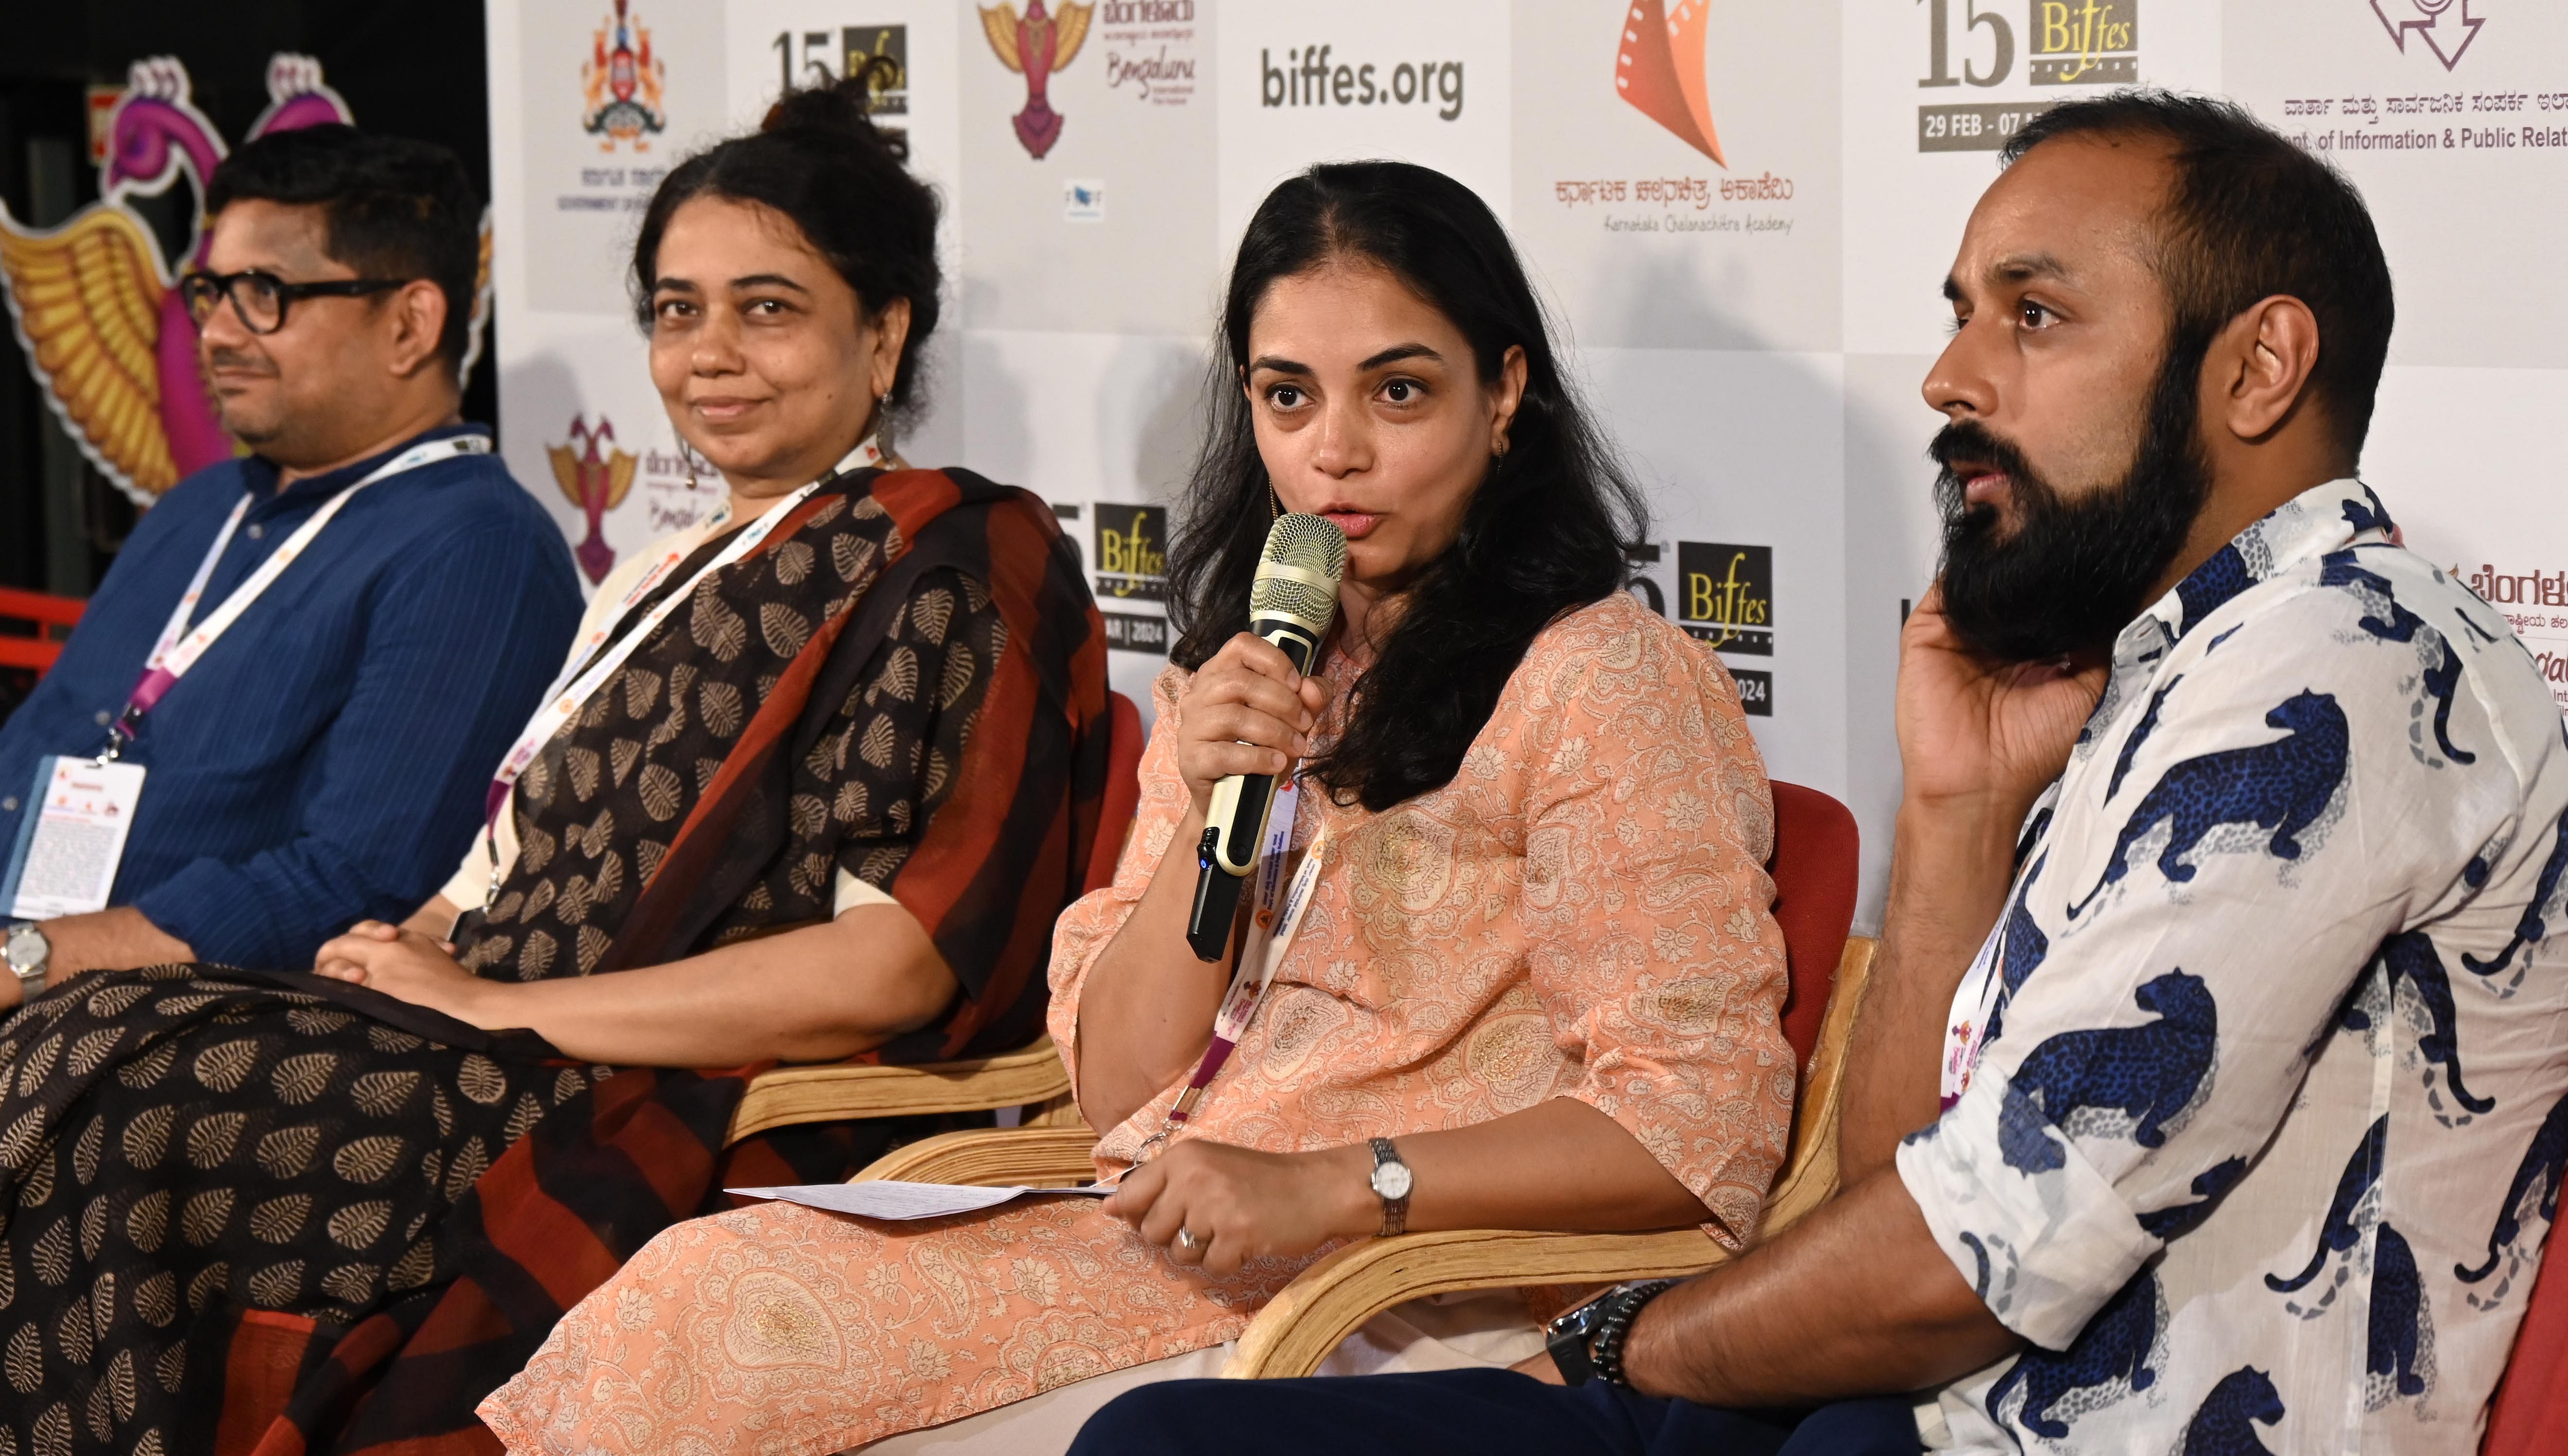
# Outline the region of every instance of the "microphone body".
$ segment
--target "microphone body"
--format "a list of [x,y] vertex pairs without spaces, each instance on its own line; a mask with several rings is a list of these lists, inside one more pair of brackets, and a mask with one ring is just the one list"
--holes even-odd
[[[1279,517],[1271,529],[1251,593],[1250,632],[1280,649],[1299,673],[1309,673],[1335,616],[1337,584],[1344,565],[1344,532],[1323,517],[1297,513]],[[1275,796],[1273,775],[1231,775],[1218,782],[1207,811],[1207,825],[1198,847],[1198,881],[1187,932],[1189,946],[1200,961],[1218,963],[1227,950],[1244,881],[1253,869]]]

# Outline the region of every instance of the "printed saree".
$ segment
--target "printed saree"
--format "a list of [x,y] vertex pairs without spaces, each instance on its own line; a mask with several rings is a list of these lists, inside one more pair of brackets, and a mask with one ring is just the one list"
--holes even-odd
[[[83,977],[36,1000],[0,1027],[0,1452],[253,1453],[496,1451],[472,1407],[523,1364],[559,1316],[665,1226],[720,1207],[723,1185],[842,1178],[914,1128],[873,1122],[782,1130],[725,1147],[731,1114],[756,1067],[709,1071],[577,1065],[526,1032],[486,1032],[363,989],[298,973],[173,966]],[[510,807],[520,850],[487,906],[457,926],[459,957],[482,977],[530,980],[616,972],[826,919],[841,874],[886,892],[920,919],[962,984],[948,1015],[875,1055],[922,1060],[1020,1044],[1042,1028],[1050,923],[1077,891],[1106,776],[1103,636],[1071,548],[1039,499],[959,471],[860,471],[823,485],[751,554],[707,577],[529,765]]]

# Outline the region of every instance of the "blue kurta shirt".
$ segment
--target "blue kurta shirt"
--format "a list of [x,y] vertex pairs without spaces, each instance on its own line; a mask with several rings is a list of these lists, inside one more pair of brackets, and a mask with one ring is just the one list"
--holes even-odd
[[[307,969],[319,945],[357,919],[406,917],[438,889],[470,842],[491,772],[561,661],[582,607],[573,566],[557,527],[494,455],[463,455],[391,476],[363,490],[146,718],[124,757],[150,769],[113,895],[212,963]],[[97,753],[193,572],[245,489],[254,501],[210,578],[196,616],[212,611],[325,501],[392,457],[399,448],[276,491],[280,468],[257,456],[216,464],[183,479],[143,516],[53,670],[0,729],[0,845],[14,844],[41,761],[48,755]],[[476,429],[434,430],[399,447]]]

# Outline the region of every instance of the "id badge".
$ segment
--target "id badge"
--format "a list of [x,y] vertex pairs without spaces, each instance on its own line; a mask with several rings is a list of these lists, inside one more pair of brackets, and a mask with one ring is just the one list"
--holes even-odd
[[0,879],[0,899],[13,919],[41,920],[107,909],[146,776],[144,765],[120,761],[101,763],[87,757],[54,756],[42,760],[5,879]]

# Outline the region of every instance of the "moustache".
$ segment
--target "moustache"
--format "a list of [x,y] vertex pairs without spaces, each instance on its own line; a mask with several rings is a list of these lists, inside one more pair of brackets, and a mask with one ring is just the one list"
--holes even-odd
[[2021,450],[1976,420],[1952,421],[1936,433],[1926,452],[1942,471],[1936,486],[1949,518],[1964,512],[1960,480],[1955,467],[1962,460],[1984,465],[2002,473],[2020,486],[2029,488],[2040,479]]
[[272,361],[261,354],[234,349],[215,349],[207,351],[206,364],[210,370],[222,370],[274,378],[279,372]]

